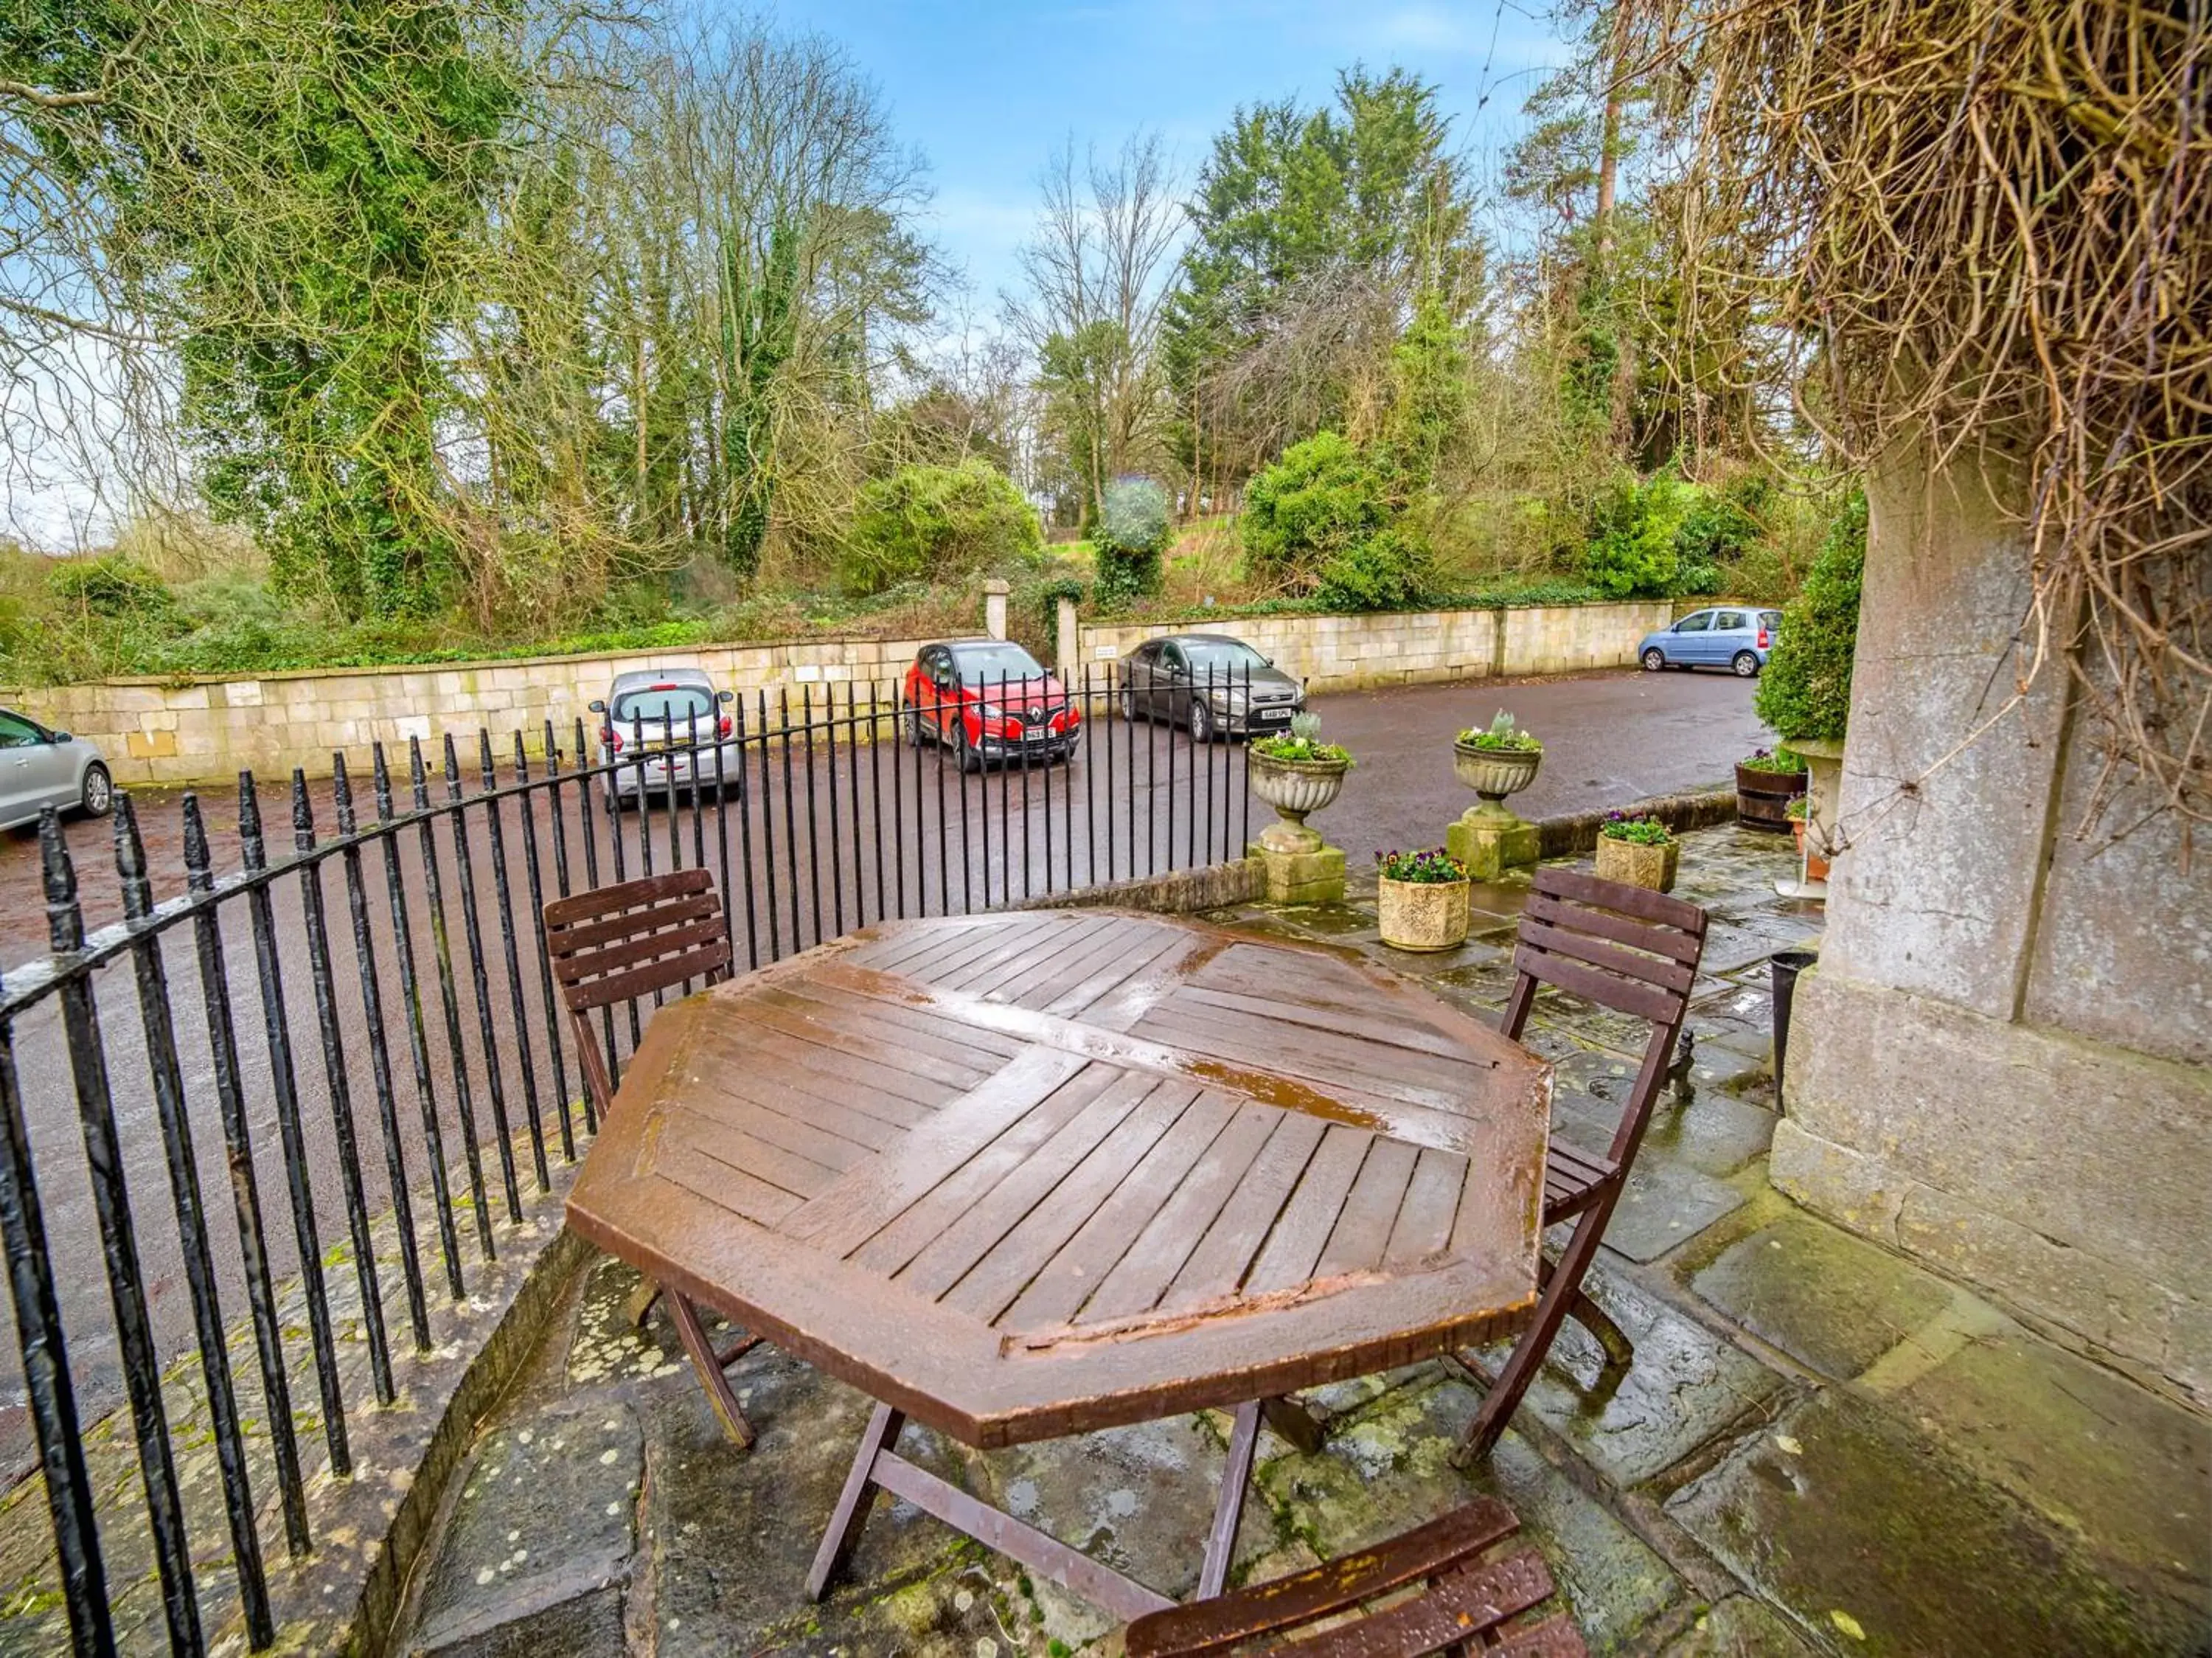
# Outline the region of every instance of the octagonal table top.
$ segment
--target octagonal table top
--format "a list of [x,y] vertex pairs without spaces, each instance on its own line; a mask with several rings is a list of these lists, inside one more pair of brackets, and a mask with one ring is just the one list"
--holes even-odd
[[1293,945],[1158,916],[1069,910],[886,923],[714,987],[656,1013],[568,1202],[569,1224],[600,1247],[918,1420],[983,1448],[1089,1430],[1372,1373],[1517,1330],[1534,1308],[1551,1072],[1539,1059],[1423,989],[1345,952]]

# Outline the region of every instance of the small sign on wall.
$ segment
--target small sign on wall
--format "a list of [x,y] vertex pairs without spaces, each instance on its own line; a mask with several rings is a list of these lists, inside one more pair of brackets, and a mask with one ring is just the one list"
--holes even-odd
[[1102,643],[1094,649],[1094,659],[1101,661],[1117,659],[1120,654],[1118,645]]

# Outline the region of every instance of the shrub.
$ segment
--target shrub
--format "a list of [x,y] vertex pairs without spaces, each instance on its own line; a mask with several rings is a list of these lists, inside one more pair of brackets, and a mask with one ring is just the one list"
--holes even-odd
[[1628,472],[1617,476],[1596,498],[1591,509],[1589,540],[1583,555],[1583,575],[1590,584],[1613,599],[1669,596],[1680,590],[1681,561],[1677,544],[1684,509],[1681,486],[1665,473],[1641,483]]
[[57,600],[96,616],[113,619],[145,619],[166,618],[175,610],[175,600],[167,585],[152,570],[127,557],[106,555],[59,563],[48,573],[47,583]]
[[1753,706],[1759,717],[1787,741],[1840,741],[1848,716],[1866,546],[1867,511],[1863,493],[1855,493],[1835,521],[1799,596],[1787,606],[1778,638],[1759,683]]
[[1721,486],[1690,488],[1676,539],[1678,555],[1686,565],[1729,565],[1768,538],[1778,508],[1778,493],[1771,479],[1759,472],[1746,472]]
[[1316,597],[1328,609],[1357,612],[1409,608],[1419,602],[1433,586],[1428,546],[1407,527],[1387,527],[1334,555],[1322,567]]
[[1108,486],[1092,536],[1097,594],[1101,604],[1111,606],[1158,591],[1162,584],[1162,556],[1171,536],[1169,497],[1163,485],[1149,479],[1127,479]]
[[1334,431],[1325,431],[1293,446],[1249,484],[1240,527],[1249,576],[1261,581],[1311,582],[1324,566],[1384,529],[1389,510],[1384,483],[1356,446]]
[[848,591],[869,595],[905,581],[954,579],[1042,554],[1042,530],[1036,511],[1011,479],[977,457],[953,467],[912,465],[863,485],[841,564],[842,578]]

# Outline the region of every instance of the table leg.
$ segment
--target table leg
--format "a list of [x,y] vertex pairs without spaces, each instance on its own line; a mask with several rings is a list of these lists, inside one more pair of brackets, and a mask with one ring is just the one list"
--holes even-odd
[[1303,1455],[1317,1455],[1324,1447],[1325,1435],[1322,1423],[1308,1407],[1288,1397],[1279,1397],[1261,1401],[1260,1407],[1265,1423]]
[[1247,1494],[1263,1408],[1262,1402],[1254,1401],[1237,1407],[1195,1598],[1206,1600],[1222,1594],[1233,1555],[1236,1538]]
[[862,1436],[856,1455],[807,1579],[807,1598],[818,1602],[829,1584],[846,1564],[863,1527],[874,1490],[878,1455],[894,1443],[904,1423],[903,1413],[878,1403]]

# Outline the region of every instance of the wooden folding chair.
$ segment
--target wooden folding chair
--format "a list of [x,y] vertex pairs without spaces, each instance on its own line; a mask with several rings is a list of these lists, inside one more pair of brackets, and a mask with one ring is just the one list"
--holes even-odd
[[[613,1107],[614,1084],[588,1015],[599,1009],[637,1003],[652,993],[695,982],[702,988],[730,976],[732,956],[719,898],[707,870],[694,869],[597,888],[548,904],[543,911],[552,968],[572,1023],[586,1087],[602,1120]],[[742,1449],[756,1436],[724,1375],[726,1366],[759,1342],[750,1336],[720,1354],[710,1344],[696,1306],[682,1295],[647,1283],[629,1305],[631,1317],[642,1323],[654,1299],[664,1299],[680,1339],[727,1434]]]
[[1577,1151],[1553,1137],[1547,1155],[1543,1226],[1580,1217],[1557,1265],[1544,1265],[1544,1286],[1536,1314],[1467,1432],[1458,1459],[1463,1463],[1489,1452],[1542,1363],[1564,1319],[1571,1314],[1600,1340],[1610,1365],[1624,1366],[1632,1359],[1632,1344],[1581,1288],[1622,1191],[1669,1066],[1704,947],[1708,919],[1701,908],[1662,893],[1560,868],[1538,869],[1519,927],[1515,960],[1516,974],[1501,1024],[1504,1035],[1519,1039],[1540,983],[1651,1023],[1640,1067],[1607,1153],[1602,1157]]
[[[1543,1561],[1533,1550],[1499,1557],[1495,1548],[1518,1528],[1518,1520],[1502,1502],[1486,1496],[1377,1547],[1353,1553],[1300,1573],[1146,1615],[1127,1626],[1126,1658],[1193,1658],[1245,1649],[1291,1658],[1427,1658],[1427,1655],[1505,1655],[1511,1658],[1581,1658],[1587,1649],[1565,1612],[1509,1631],[1500,1625],[1550,1598],[1555,1586]],[[1358,1618],[1348,1614],[1412,1585],[1419,1592]],[[1326,1630],[1314,1626],[1340,1617],[1347,1620]]]

